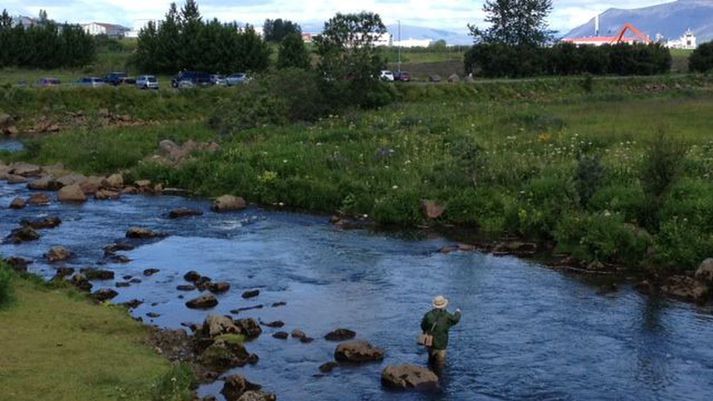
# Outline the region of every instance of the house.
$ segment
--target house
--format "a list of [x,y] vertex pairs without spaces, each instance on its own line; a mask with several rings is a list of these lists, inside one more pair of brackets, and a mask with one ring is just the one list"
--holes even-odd
[[123,38],[131,29],[124,27],[120,25],[105,23],[92,22],[90,23],[81,25],[84,30],[90,35],[94,36],[101,35],[105,35],[111,38]]
[[666,44],[667,48],[681,49],[685,49],[692,50],[697,48],[697,38],[689,28],[678,40],[669,40]]

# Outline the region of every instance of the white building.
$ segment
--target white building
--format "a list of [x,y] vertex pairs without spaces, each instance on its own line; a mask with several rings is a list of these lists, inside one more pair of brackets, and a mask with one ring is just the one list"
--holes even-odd
[[90,23],[81,25],[84,30],[90,35],[94,36],[101,35],[106,35],[112,38],[119,38],[124,37],[126,33],[130,31],[130,29],[119,25],[104,23],[92,22]]
[[410,39],[398,40],[393,40],[393,46],[398,47],[403,47],[407,48],[416,47],[427,47],[434,41],[431,39],[416,39],[408,38]]
[[697,41],[696,37],[689,28],[680,39],[676,40],[671,40],[667,42],[666,46],[670,48],[679,49],[687,49],[692,50],[697,48]]

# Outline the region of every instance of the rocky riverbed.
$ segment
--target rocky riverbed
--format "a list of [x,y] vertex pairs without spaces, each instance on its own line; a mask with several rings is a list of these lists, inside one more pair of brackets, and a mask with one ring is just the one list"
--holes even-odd
[[[148,182],[124,182],[123,176],[83,177],[54,166],[15,165],[0,172],[8,180],[0,182],[0,234],[9,238],[0,247],[0,252],[17,266],[48,278],[68,280],[100,300],[127,304],[135,318],[169,331],[159,331],[153,344],[171,359],[193,361],[202,371],[201,397],[268,399],[275,393],[280,400],[394,400],[499,398],[516,399],[706,399],[713,387],[713,355],[707,344],[713,332],[710,308],[641,295],[625,283],[602,295],[600,288],[531,263],[502,254],[531,251],[530,244],[504,244],[492,254],[478,252],[476,246],[459,245],[438,236],[415,239],[343,229],[319,217],[266,211],[246,205],[241,199],[227,197],[216,202],[165,195],[179,192]],[[424,387],[425,373],[404,365],[425,366],[425,352],[414,344],[420,319],[436,293],[444,293],[465,312],[463,322],[454,329],[448,367],[435,393],[385,391],[396,381],[407,387]],[[706,283],[706,275],[679,280]],[[24,207],[7,208],[16,198],[24,201]],[[233,334],[247,338],[244,346],[234,342]],[[357,355],[358,361],[344,360],[346,355]]]

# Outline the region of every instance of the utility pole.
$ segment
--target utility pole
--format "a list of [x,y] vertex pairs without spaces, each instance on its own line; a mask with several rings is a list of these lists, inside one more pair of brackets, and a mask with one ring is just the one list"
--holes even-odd
[[398,63],[397,61],[399,76],[400,78],[401,66],[401,29],[400,20],[398,20]]

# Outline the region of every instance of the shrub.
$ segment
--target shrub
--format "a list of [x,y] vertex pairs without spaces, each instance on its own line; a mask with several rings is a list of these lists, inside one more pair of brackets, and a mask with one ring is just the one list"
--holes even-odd
[[420,206],[421,199],[417,193],[409,191],[396,190],[395,192],[375,199],[371,215],[376,222],[383,225],[402,225],[413,226],[422,221]]
[[601,158],[597,155],[587,156],[589,155],[584,155],[579,158],[575,174],[575,184],[579,198],[580,206],[585,207],[588,205],[589,201],[596,192],[600,186],[605,174],[604,167],[601,162]]
[[458,192],[451,198],[448,201],[447,215],[449,220],[461,225],[470,225],[477,226],[480,231],[496,236],[505,232],[505,225],[504,212],[506,205],[512,202],[502,189],[494,188],[473,188]]
[[704,73],[713,70],[713,41],[702,44],[700,44],[697,49],[695,49],[689,57],[689,70],[692,72],[699,72]]
[[588,203],[589,209],[594,211],[603,212],[607,211],[621,216],[625,222],[636,222],[640,218],[645,207],[646,199],[640,185],[632,183],[628,184],[612,184],[602,188],[595,192]]
[[657,236],[655,249],[656,253],[657,264],[671,270],[685,271],[695,269],[701,261],[713,254],[713,234],[709,232],[704,232],[702,227],[685,218],[674,217],[670,219],[663,221]]
[[0,308],[10,303],[13,299],[12,279],[14,275],[10,267],[1,261],[0,262]]
[[648,248],[653,241],[649,234],[633,225],[625,223],[622,217],[608,212],[592,214],[573,214],[564,216],[557,226],[555,232],[555,237],[560,251],[568,252],[580,260],[624,263],[631,267],[639,266],[644,260]]

